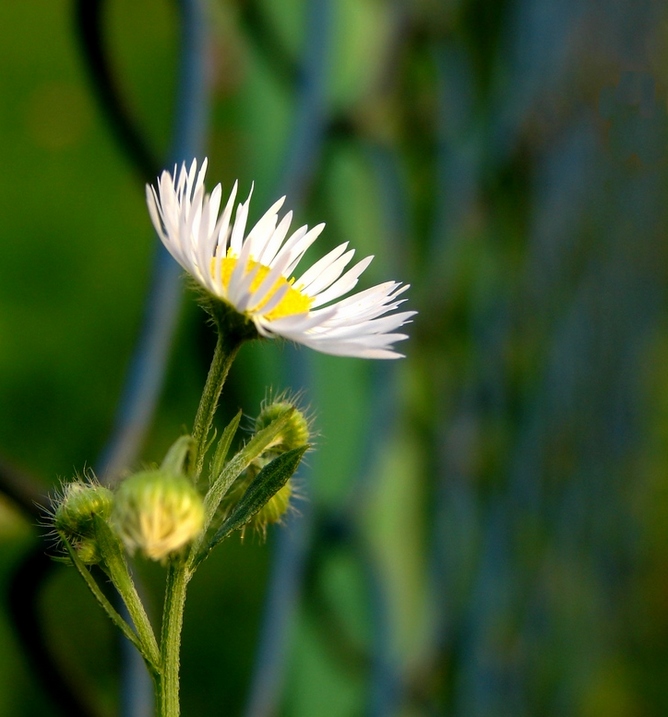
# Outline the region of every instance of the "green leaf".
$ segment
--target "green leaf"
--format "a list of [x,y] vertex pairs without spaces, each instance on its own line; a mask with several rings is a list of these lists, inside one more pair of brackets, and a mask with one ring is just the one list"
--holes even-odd
[[216,450],[211,465],[211,477],[220,476],[232,441],[239,425],[242,414],[241,409],[230,422],[224,430],[222,435],[216,447]]
[[170,448],[162,462],[161,469],[177,475],[185,472],[184,467],[187,466],[191,470],[193,466],[196,446],[193,438],[188,435],[183,435],[178,438]]
[[[222,499],[238,476],[249,466],[251,462],[265,451],[285,427],[293,414],[293,410],[290,410],[263,429],[255,434],[251,440],[231,459],[211,486],[204,500],[205,512],[204,533],[208,528]],[[199,546],[195,546],[194,554],[198,552]]]
[[263,468],[252,482],[240,500],[215,534],[205,549],[198,554],[195,562],[195,566],[202,562],[212,549],[226,538],[234,531],[241,528],[248,523],[277,492],[285,485],[295,472],[304,454],[310,446],[306,445],[291,450],[280,455]]

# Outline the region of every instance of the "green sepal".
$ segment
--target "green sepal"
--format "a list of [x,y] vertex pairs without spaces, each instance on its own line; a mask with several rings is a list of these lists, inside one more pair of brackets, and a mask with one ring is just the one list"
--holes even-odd
[[239,344],[245,341],[261,338],[255,325],[249,318],[227,302],[211,294],[205,290],[201,291],[198,282],[192,282],[194,288],[199,296],[199,304],[212,318],[220,337],[224,337],[228,344]]
[[151,655],[132,628],[115,609],[104,594],[88,569],[79,558],[75,550],[61,531],[60,536],[68,552],[70,559],[84,580],[93,595],[107,615],[123,634],[136,648],[142,656],[151,672],[154,676],[159,674],[160,668],[155,659],[159,657],[157,654]]
[[222,472],[229,450],[232,441],[238,429],[242,414],[240,409],[224,430],[218,443],[211,463],[210,474],[212,479],[219,477]]
[[304,454],[310,446],[306,445],[291,450],[278,456],[263,468],[252,482],[240,500],[222,524],[206,547],[196,557],[193,569],[203,561],[214,548],[234,531],[245,526],[280,489],[285,485],[295,472]]
[[162,462],[161,466],[161,470],[177,475],[182,474],[190,475],[190,471],[194,468],[195,457],[196,453],[196,445],[194,439],[188,435],[183,435],[176,440],[169,449]]

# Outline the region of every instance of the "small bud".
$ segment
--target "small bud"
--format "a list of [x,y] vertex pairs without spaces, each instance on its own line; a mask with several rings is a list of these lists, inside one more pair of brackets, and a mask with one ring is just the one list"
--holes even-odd
[[111,519],[112,526],[132,556],[137,548],[148,558],[161,561],[182,548],[197,536],[203,527],[204,511],[202,498],[194,487],[185,477],[161,470],[154,470],[135,474],[124,480],[116,492]]
[[101,485],[77,480],[65,485],[63,493],[53,514],[53,522],[55,529],[66,538],[77,552],[81,560],[86,564],[92,564],[99,563],[102,559],[95,534],[94,521],[95,517],[99,517],[105,520],[109,518],[112,509],[113,495],[111,491]]
[[[287,399],[278,399],[263,407],[255,422],[255,431],[259,432],[290,412],[287,423],[272,443],[267,446],[260,456],[254,459],[245,472],[235,483],[232,489],[222,502],[223,509],[228,511],[239,501],[261,470],[279,455],[307,445],[310,434],[309,420]],[[261,509],[249,520],[249,525],[264,533],[268,525],[281,522],[290,508],[290,502],[295,493],[293,480],[289,479],[287,483],[273,495]]]
[[113,501],[113,495],[110,490],[102,486],[77,480],[65,485],[63,495],[54,513],[54,524],[57,529],[67,534],[83,536],[89,535],[92,528],[93,519],[96,515],[108,519]]
[[255,430],[260,431],[291,410],[292,412],[287,424],[267,450],[279,454],[306,445],[309,440],[309,423],[304,414],[288,401],[284,400],[278,400],[268,405],[263,407],[255,423]]
[[89,565],[100,564],[103,560],[103,556],[98,541],[93,538],[83,538],[78,540],[74,541],[74,548],[79,558],[84,564]]
[[[309,422],[304,413],[287,400],[279,400],[263,407],[255,423],[256,432],[269,425],[289,411],[292,411],[286,427],[281,432],[274,443],[268,447],[265,453],[256,460],[249,471],[250,476],[276,456],[287,451],[304,446],[309,442],[310,430]],[[293,482],[291,478],[265,505],[253,518],[250,524],[257,529],[264,531],[267,525],[281,522],[290,507],[290,500],[294,494]]]

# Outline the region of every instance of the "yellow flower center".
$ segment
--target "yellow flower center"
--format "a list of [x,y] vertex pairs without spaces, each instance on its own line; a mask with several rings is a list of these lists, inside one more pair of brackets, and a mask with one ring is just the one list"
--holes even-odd
[[[283,277],[279,277],[261,302],[251,310],[253,314],[262,313],[262,308],[266,306],[279,289],[287,285],[287,290],[280,302],[264,315],[266,319],[271,320],[302,313],[308,312],[312,303],[312,299],[293,286],[294,278],[289,280]],[[255,275],[251,283],[249,290],[253,292],[258,289],[270,271],[270,267],[250,259],[246,266],[246,274],[255,269]],[[227,289],[238,260],[237,257],[229,255],[221,260],[221,282],[224,288]],[[211,267],[212,275],[215,271],[215,264],[217,260],[213,258]]]

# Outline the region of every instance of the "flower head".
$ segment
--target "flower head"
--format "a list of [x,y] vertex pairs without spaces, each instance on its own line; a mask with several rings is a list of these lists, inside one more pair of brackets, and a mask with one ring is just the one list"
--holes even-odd
[[147,203],[153,223],[166,248],[187,272],[212,296],[225,302],[252,323],[259,334],[266,337],[282,337],[329,354],[370,358],[397,358],[402,355],[394,351],[393,344],[408,337],[395,331],[415,315],[414,311],[394,312],[404,300],[398,298],[409,286],[392,281],[341,298],[353,289],[373,257],[367,257],[345,271],[355,253],[344,242],[301,274],[293,275],[304,254],[322,232],[324,223],[313,228],[301,227],[288,236],[293,212],[278,217],[285,197],[275,202],[250,231],[246,231],[250,198],[235,206],[237,187],[236,182],[220,216],[222,190],[219,183],[210,195],[204,191],[206,159],[199,170],[195,159],[188,170],[185,165],[171,173],[165,171],[158,179],[156,188],[147,185]]

